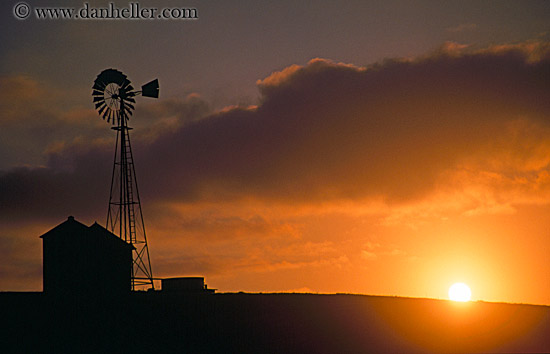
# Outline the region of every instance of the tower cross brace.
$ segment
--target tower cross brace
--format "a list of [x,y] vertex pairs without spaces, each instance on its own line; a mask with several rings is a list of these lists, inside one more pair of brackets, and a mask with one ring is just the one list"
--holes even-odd
[[153,277],[140,198],[132,152],[129,132],[132,128],[127,126],[127,119],[124,107],[125,103],[123,95],[121,95],[116,127],[111,128],[117,132],[108,210],[107,215],[106,228],[112,232],[117,233],[120,238],[133,246],[133,256],[131,276],[131,282],[132,290],[138,290],[149,286],[154,289]]

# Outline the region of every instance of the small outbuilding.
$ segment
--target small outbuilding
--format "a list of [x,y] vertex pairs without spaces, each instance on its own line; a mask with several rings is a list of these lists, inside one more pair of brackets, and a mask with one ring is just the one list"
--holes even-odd
[[174,278],[166,278],[161,280],[161,287],[163,292],[176,293],[214,293],[216,289],[209,289],[204,282],[204,277],[176,277]]
[[67,220],[39,237],[43,239],[43,290],[48,295],[72,295],[113,296],[127,294],[131,292],[132,254],[133,246],[127,243],[97,223],[87,226],[77,221],[70,215]]

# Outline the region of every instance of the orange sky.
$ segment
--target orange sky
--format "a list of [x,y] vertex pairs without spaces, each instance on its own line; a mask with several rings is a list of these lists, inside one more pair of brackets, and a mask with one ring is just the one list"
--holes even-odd
[[[158,277],[204,275],[209,286],[224,291],[280,291],[335,292],[446,298],[449,285],[461,281],[471,286],[473,300],[550,304],[549,241],[550,159],[550,43],[540,38],[480,46],[440,41],[435,49],[358,64],[333,60],[312,53],[304,65],[291,61],[270,68],[270,73],[256,77],[257,98],[220,104],[190,88],[178,96],[167,92],[161,77],[161,99],[153,102],[138,102],[131,126],[135,128],[131,134],[154,275]],[[0,76],[1,145],[0,151],[0,290],[41,290],[41,242],[38,236],[72,216],[84,223],[105,222],[115,135],[96,114],[88,92],[95,76],[81,78],[87,91],[53,84],[46,77],[18,69]],[[445,34],[476,30],[472,25],[451,31],[447,24]]]

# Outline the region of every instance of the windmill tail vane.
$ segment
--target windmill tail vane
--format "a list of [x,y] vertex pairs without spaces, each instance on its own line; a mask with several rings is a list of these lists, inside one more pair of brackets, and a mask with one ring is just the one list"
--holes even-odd
[[158,78],[142,86],[140,90],[135,90],[127,76],[115,69],[106,69],[99,74],[94,82],[92,89],[93,102],[98,113],[104,120],[113,125],[112,129],[117,132],[106,225],[106,228],[128,243],[133,246],[132,267],[132,290],[138,290],[144,287],[150,287],[154,289],[153,277],[142,210],[130,140],[129,132],[132,128],[128,127],[127,122],[135,109],[135,97],[139,95],[146,97],[159,98],[159,87]]

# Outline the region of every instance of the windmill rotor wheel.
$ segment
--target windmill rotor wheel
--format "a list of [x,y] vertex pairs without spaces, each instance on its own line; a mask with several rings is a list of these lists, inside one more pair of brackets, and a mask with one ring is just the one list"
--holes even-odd
[[[135,95],[134,89],[131,83],[123,73],[114,69],[106,69],[98,75],[94,82],[92,94],[94,104],[96,109],[101,117],[109,123],[116,124],[120,124],[121,113],[124,113],[125,119],[128,119],[134,109],[133,103],[135,103],[134,97]],[[124,101],[124,112],[121,111],[122,101]]]

